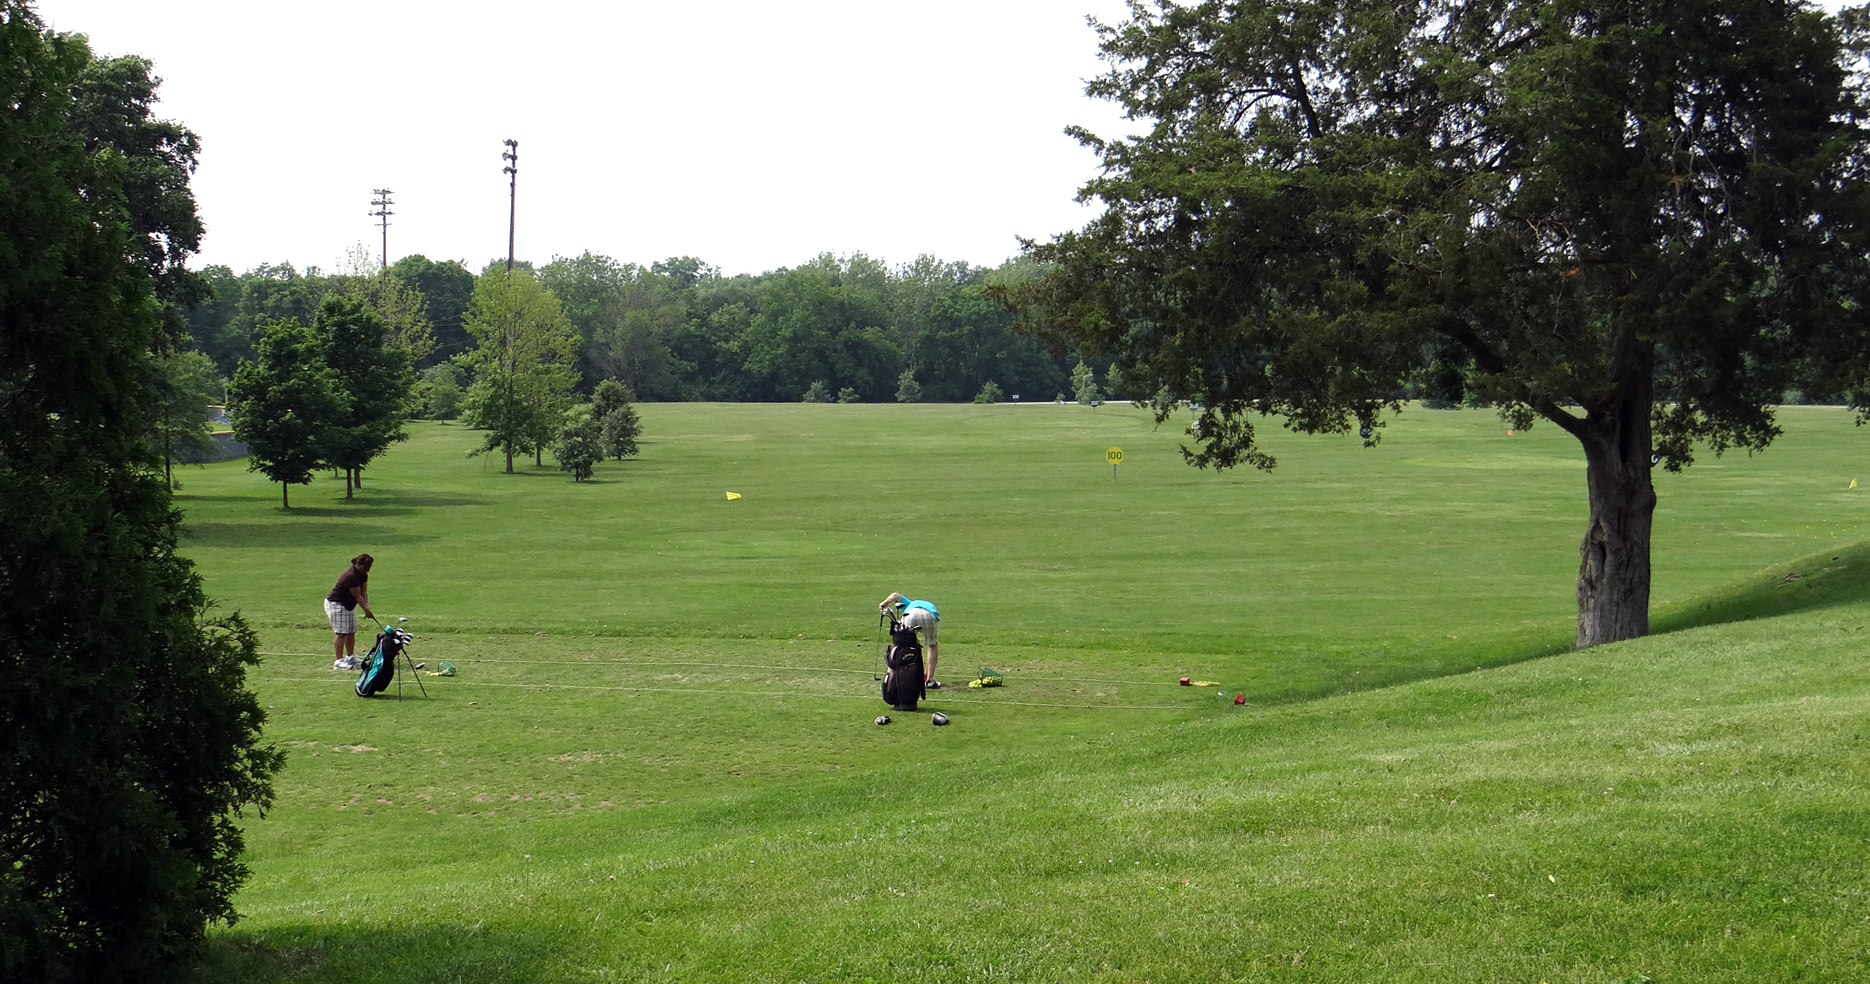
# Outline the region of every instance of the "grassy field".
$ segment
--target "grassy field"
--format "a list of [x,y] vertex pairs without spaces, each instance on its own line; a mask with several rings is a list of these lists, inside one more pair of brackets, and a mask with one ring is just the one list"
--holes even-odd
[[[1551,427],[1512,436],[1487,412],[1409,412],[1390,426],[1381,447],[1269,432],[1276,472],[1214,475],[1181,464],[1174,431],[1127,407],[644,405],[645,453],[579,486],[552,469],[502,475],[459,426],[423,424],[345,502],[340,481],[296,489],[287,514],[272,487],[233,464],[188,471],[180,498],[211,593],[260,624],[270,656],[252,679],[271,711],[268,736],[290,752],[274,811],[247,824],[254,876],[203,980],[1530,980],[1836,980],[1864,974],[1870,948],[1864,781],[1866,522],[1870,448],[1841,411],[1792,407],[1774,449],[1659,477],[1655,608],[1665,636],[1567,654],[1583,491],[1577,450]],[[415,658],[462,667],[401,703],[357,700],[330,664],[319,601],[351,553],[375,553],[372,602],[418,631]],[[1008,672],[1004,690],[939,695],[955,726],[936,730],[920,715],[877,729],[875,602],[890,589],[934,599],[943,611],[943,677],[961,683],[983,664]],[[1221,681],[1215,690],[1176,687],[1180,675]],[[1113,479],[1104,448],[1127,452]]]

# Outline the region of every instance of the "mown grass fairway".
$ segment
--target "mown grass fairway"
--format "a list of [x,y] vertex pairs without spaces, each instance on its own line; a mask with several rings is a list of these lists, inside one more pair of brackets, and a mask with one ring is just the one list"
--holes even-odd
[[[252,676],[290,759],[269,817],[247,822],[254,873],[207,980],[1210,980],[1377,981],[1838,980],[1865,973],[1870,947],[1864,747],[1870,551],[1863,548],[1870,447],[1840,410],[1788,408],[1786,436],[1763,457],[1704,461],[1683,476],[1659,476],[1657,622],[1686,631],[1567,654],[1583,496],[1580,456],[1552,427],[1510,437],[1490,412],[1409,412],[1369,451],[1352,439],[1268,434],[1278,471],[1212,476],[1181,464],[1175,432],[1126,407],[644,405],[644,458],[600,467],[595,484],[466,458],[464,428],[421,424],[346,503],[340,482],[297,488],[288,514],[271,486],[233,464],[188,471],[180,498],[211,593],[260,624],[271,656]],[[418,632],[414,658],[462,667],[401,702],[357,700],[330,660],[318,602],[350,554],[373,552],[372,603]],[[949,729],[912,714],[877,729],[875,602],[895,588],[942,608],[942,677],[960,685],[983,663],[1007,671],[1006,689],[939,694]],[[1174,685],[1180,675],[1220,681],[1225,694]],[[1114,481],[1103,449],[1126,450]]]

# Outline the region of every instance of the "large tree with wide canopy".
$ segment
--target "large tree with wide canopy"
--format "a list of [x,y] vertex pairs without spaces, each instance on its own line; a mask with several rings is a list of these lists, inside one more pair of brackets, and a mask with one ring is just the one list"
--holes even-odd
[[1051,273],[1006,295],[1036,331],[1114,356],[1125,378],[1153,393],[1163,419],[1186,399],[1202,404],[1189,459],[1198,466],[1273,465],[1255,439],[1253,417],[1271,414],[1308,433],[1360,429],[1373,445],[1407,389],[1491,401],[1518,428],[1544,419],[1576,437],[1585,452],[1590,509],[1578,584],[1578,646],[1635,637],[1647,632],[1654,467],[1684,468],[1697,448],[1763,450],[1778,433],[1773,410],[1788,390],[1852,400],[1870,372],[1870,186],[1866,186],[1865,14],[1779,0],[1293,1],[1132,2],[1126,23],[1097,27],[1109,69],[1087,91],[1120,102],[1141,132],[1116,141],[1073,130],[1102,156],[1103,172],[1081,192],[1107,209],[1083,229],[1028,248]]

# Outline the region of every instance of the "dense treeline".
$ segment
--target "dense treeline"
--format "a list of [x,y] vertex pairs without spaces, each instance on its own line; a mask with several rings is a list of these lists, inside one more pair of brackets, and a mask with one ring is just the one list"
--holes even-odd
[[[986,295],[988,286],[1029,280],[1037,271],[1022,259],[992,269],[925,256],[894,268],[864,254],[819,256],[807,263],[758,275],[728,275],[694,257],[677,257],[643,266],[588,252],[537,266],[521,264],[562,306],[572,328],[574,389],[589,394],[602,380],[617,379],[639,400],[894,402],[905,397],[934,402],[965,402],[993,392],[1037,401],[1072,394],[1071,372],[1078,360],[1012,329],[1013,315]],[[472,386],[475,339],[467,325],[477,282],[484,276],[504,276],[504,263],[490,263],[478,277],[462,263],[411,255],[378,274],[354,256],[349,273],[329,274],[285,264],[263,264],[239,275],[222,265],[200,271],[213,296],[187,313],[193,344],[230,378],[243,361],[253,360],[264,326],[283,320],[311,326],[327,296],[361,297],[392,325],[396,343],[408,350],[423,378],[414,413],[453,417]]]

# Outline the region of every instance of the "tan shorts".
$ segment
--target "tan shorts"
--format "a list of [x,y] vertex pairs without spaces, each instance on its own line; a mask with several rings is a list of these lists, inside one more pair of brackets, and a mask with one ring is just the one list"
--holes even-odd
[[353,634],[357,631],[356,622],[356,614],[354,609],[347,609],[337,602],[325,599],[325,611],[334,634],[341,635]]
[[903,625],[919,630],[920,637],[925,646],[934,647],[937,642],[937,632],[938,618],[926,609],[920,608],[908,608],[901,619]]

